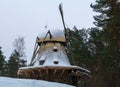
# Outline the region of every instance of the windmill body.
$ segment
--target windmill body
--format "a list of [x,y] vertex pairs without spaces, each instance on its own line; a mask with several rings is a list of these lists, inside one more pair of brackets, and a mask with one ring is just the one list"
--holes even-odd
[[53,35],[51,39],[50,36],[45,35],[47,36],[44,38],[37,37],[35,46],[34,50],[33,55],[30,66],[26,67],[21,67],[18,71],[18,75],[28,78],[33,79],[40,79],[44,80],[60,82],[75,85],[77,81],[87,76],[89,76],[90,71],[81,67],[71,65],[67,56],[66,49],[66,42],[64,37],[54,37]]
[[90,71],[84,68],[72,65],[70,63],[69,59],[67,55],[67,42],[68,44],[67,34],[64,22],[63,13],[61,9],[61,7],[59,7],[61,13],[63,24],[65,29],[65,33],[64,36],[56,36],[52,35],[50,29],[45,35],[45,37],[37,37],[36,40],[34,48],[33,54],[30,65],[26,67],[21,67],[18,71],[18,75],[26,78],[35,79],[45,80],[49,81],[53,81],[65,83],[69,84],[76,85],[78,81],[82,79],[82,78],[89,77],[90,73]]

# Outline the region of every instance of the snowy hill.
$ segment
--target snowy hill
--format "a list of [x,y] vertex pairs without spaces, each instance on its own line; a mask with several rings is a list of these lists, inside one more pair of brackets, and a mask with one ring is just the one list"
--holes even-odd
[[9,78],[5,77],[0,77],[0,87],[73,87],[75,86],[66,85],[68,84],[63,84],[55,82],[49,82],[40,80],[36,80],[22,79]]

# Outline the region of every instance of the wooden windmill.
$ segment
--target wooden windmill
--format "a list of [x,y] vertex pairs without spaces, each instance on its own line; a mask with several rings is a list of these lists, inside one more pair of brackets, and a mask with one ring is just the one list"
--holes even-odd
[[30,66],[25,67],[21,67],[18,71],[18,75],[33,79],[38,79],[50,81],[54,81],[64,83],[75,85],[77,84],[77,81],[87,76],[89,76],[90,71],[81,67],[71,65],[67,56],[66,49],[68,40],[67,35],[67,33],[64,20],[62,8],[61,3],[59,6],[60,13],[61,15],[64,28],[65,36],[59,36],[57,37],[51,34],[50,30],[47,32],[44,38],[38,37],[36,39],[33,55],[31,61]]

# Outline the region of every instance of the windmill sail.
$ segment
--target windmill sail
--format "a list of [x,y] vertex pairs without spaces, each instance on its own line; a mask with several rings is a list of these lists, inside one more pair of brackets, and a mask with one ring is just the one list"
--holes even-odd
[[65,39],[66,37],[67,32],[64,19],[63,11],[62,2],[59,6],[59,10],[61,15],[63,25],[65,34]]

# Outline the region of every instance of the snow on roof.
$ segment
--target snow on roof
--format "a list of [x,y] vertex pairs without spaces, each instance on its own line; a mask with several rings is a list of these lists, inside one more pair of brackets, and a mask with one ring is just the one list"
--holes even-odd
[[73,86],[65,84],[55,82],[51,82],[39,80],[35,80],[25,79],[20,79],[10,78],[4,77],[0,77],[0,87],[76,87],[74,86]]
[[[57,29],[50,29],[51,34],[55,37],[64,37],[64,34],[63,30]],[[43,38],[41,37],[45,37],[45,36],[48,31],[48,30],[40,32],[39,33],[38,37]]]
[[74,65],[68,66],[57,66],[59,65],[53,66],[49,66],[44,65],[40,66],[32,66],[22,67],[18,69],[26,69],[35,68],[48,67],[52,67],[57,68],[55,67],[60,68],[64,68],[62,67],[67,68],[75,68],[86,71],[86,72],[90,73],[90,71],[84,68],[77,66],[72,66]]
[[25,70],[36,69],[49,69],[47,68],[54,69],[59,69],[70,70],[74,70],[72,71],[76,70],[80,73],[81,73],[87,76],[91,77],[90,72],[90,71],[84,68],[77,66],[72,66],[74,65],[68,66],[57,66],[59,65],[53,66],[49,66],[43,65],[41,66],[36,66],[35,68],[35,66],[21,67],[18,72],[21,72],[21,70]]

